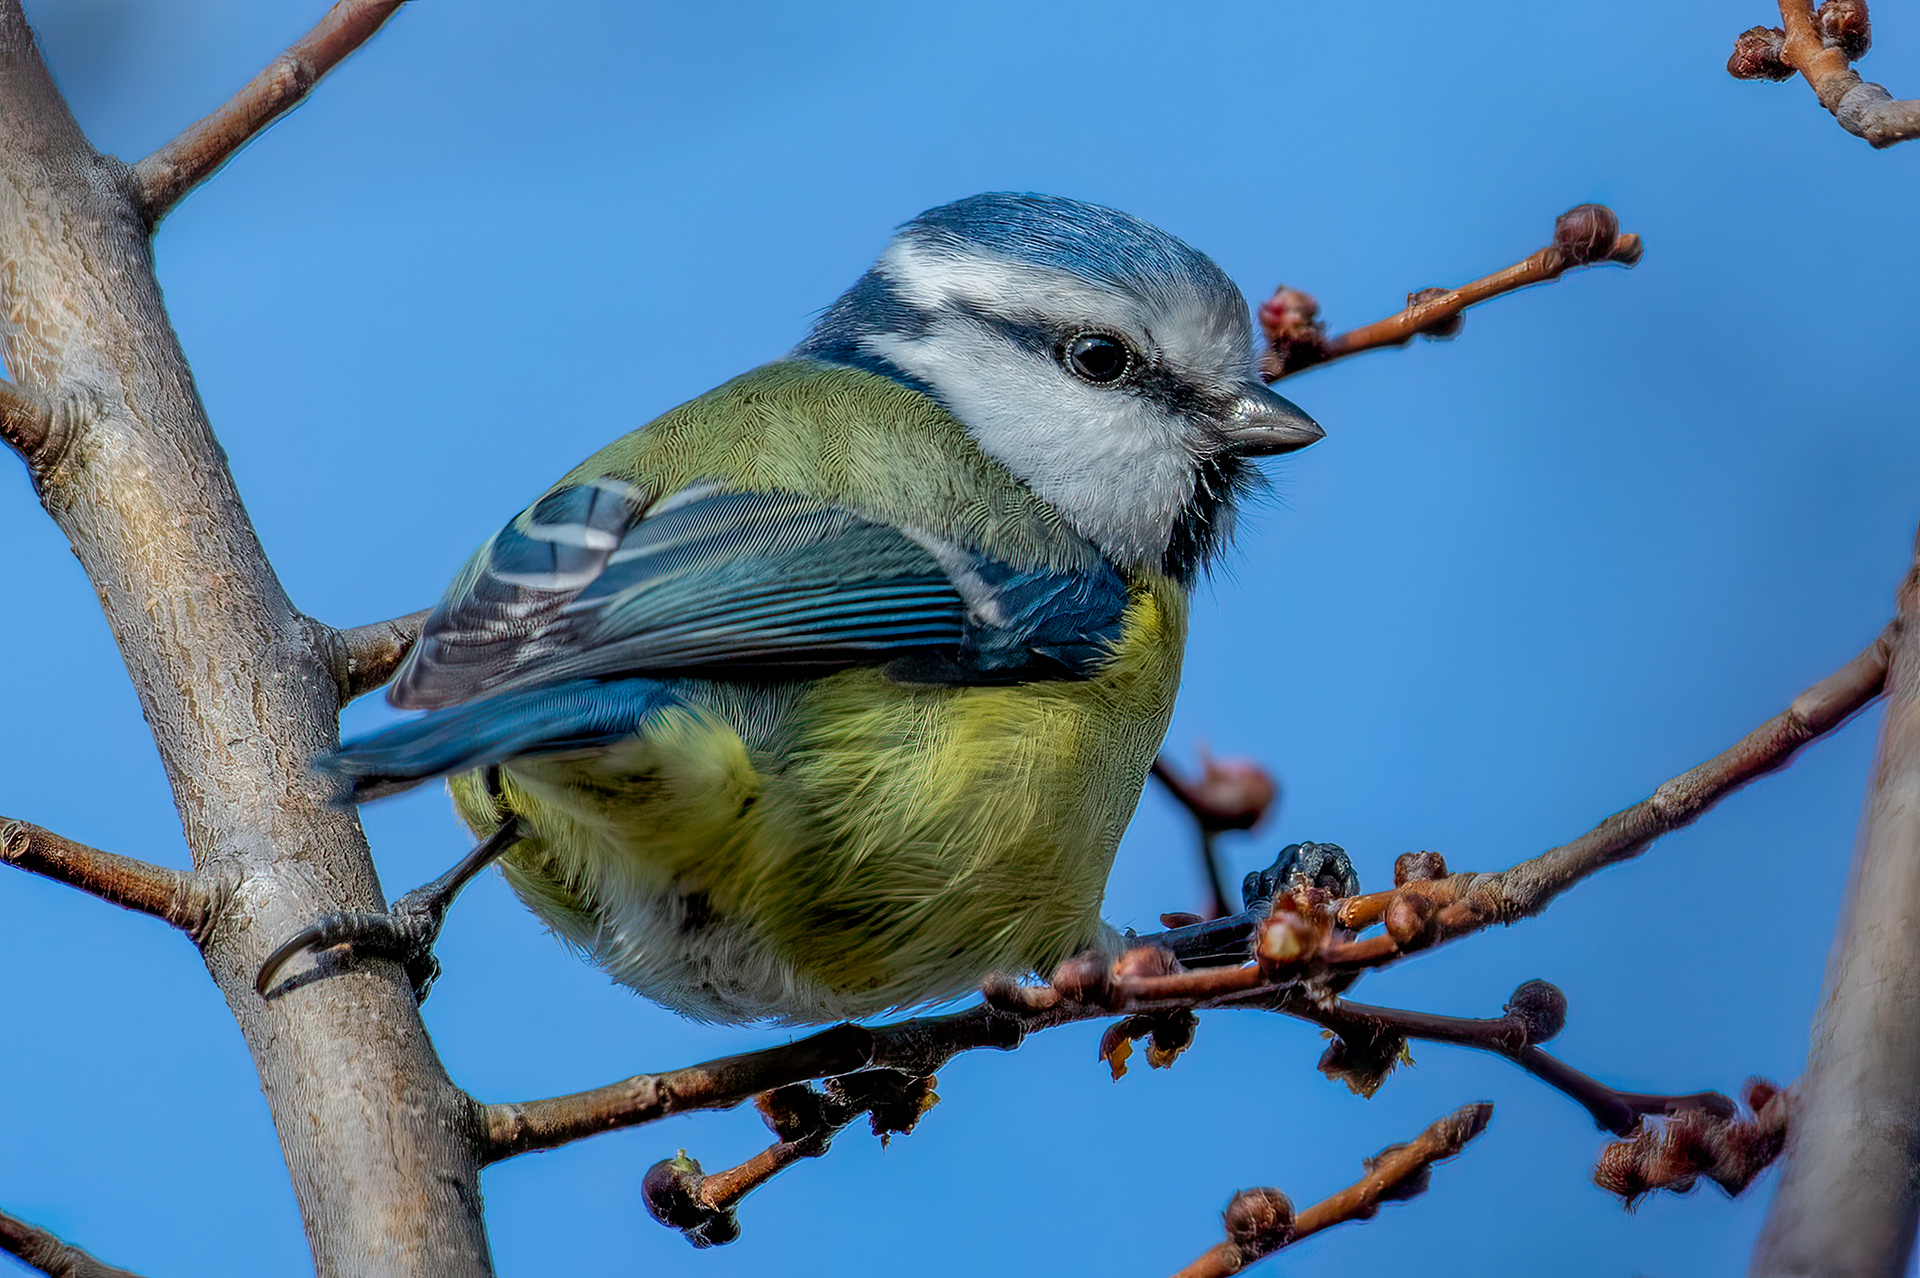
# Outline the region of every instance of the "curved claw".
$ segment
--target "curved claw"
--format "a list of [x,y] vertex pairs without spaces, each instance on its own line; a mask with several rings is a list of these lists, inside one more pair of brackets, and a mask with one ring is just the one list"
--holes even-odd
[[285,963],[303,951],[325,949],[348,943],[358,952],[406,960],[415,945],[401,924],[393,915],[340,912],[324,915],[279,946],[265,960],[256,978],[255,989],[264,998]]

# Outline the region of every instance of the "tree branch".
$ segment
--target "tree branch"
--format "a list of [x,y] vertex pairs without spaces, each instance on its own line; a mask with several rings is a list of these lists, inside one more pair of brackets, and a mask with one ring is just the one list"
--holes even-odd
[[319,23],[267,66],[225,104],[133,167],[140,211],[150,227],[156,225],[187,192],[213,174],[245,144],[305,98],[316,82],[371,37],[406,0],[339,0]]
[[1418,335],[1449,339],[1459,332],[1462,312],[1472,305],[1532,285],[1548,282],[1575,268],[1611,261],[1630,267],[1639,262],[1644,249],[1639,235],[1621,232],[1617,216],[1603,205],[1584,203],[1558,217],[1552,244],[1517,263],[1456,289],[1428,288],[1409,295],[1406,309],[1395,315],[1329,339],[1318,316],[1318,303],[1308,294],[1283,286],[1260,308],[1259,320],[1269,342],[1261,362],[1261,374],[1269,383],[1315,366],[1369,350],[1405,344]]
[[13,1256],[27,1266],[53,1278],[141,1278],[132,1272],[104,1264],[79,1248],[64,1242],[50,1232],[0,1212],[0,1252]]
[[1826,0],[1816,13],[1809,0],[1778,0],[1784,28],[1755,27],[1738,37],[1727,68],[1738,79],[1784,80],[1800,73],[1841,126],[1878,149],[1920,137],[1920,99],[1896,100],[1883,86],[1863,80],[1849,65],[1864,56],[1871,44],[1869,16],[1865,0]]
[[735,1241],[740,1231],[735,1209],[744,1197],[796,1162],[825,1155],[838,1131],[863,1115],[871,1115],[874,1133],[885,1142],[892,1133],[909,1133],[937,1099],[932,1090],[935,1080],[881,1068],[829,1079],[824,1090],[794,1084],[757,1096],[756,1105],[778,1141],[736,1167],[710,1174],[684,1152],[655,1164],[643,1178],[642,1193],[651,1214],[662,1223],[680,1231],[698,1248]]
[[1018,1046],[1029,1029],[1100,1014],[1100,1010],[1020,1018],[984,1004],[944,1017],[922,1018],[876,1027],[843,1024],[779,1047],[728,1057],[666,1073],[637,1075],[609,1086],[555,1098],[483,1106],[484,1142],[482,1160],[489,1164],[529,1151],[553,1148],[601,1132],[638,1125],[690,1110],[731,1108],[756,1095],[791,1084],[883,1067],[918,1077],[930,1076],[959,1052],[984,1046],[1007,1051]]
[[1862,831],[1826,975],[1800,1106],[1780,1186],[1754,1256],[1753,1274],[1844,1273],[1904,1273],[1911,1255],[1920,1208],[1920,1056],[1914,1049],[1920,1038],[1920,548],[1901,589],[1887,685],[1889,699]]
[[[150,219],[268,117],[234,107],[148,164],[145,206],[125,166],[93,148],[50,78],[18,0],[0,0],[0,353],[22,387],[85,412],[84,427],[56,465],[37,472],[38,497],[92,583],[165,768],[196,872],[239,884],[201,951],[257,1066],[320,1278],[429,1272],[449,1278],[477,1278],[492,1271],[480,1209],[478,1106],[445,1075],[399,965],[369,962],[326,984],[265,1004],[251,983],[273,941],[330,912],[367,912],[386,905],[357,814],[335,807],[308,761],[336,744],[341,694],[325,654],[269,564],[214,434],[154,278]],[[333,11],[344,35],[329,58],[363,36],[346,30],[382,8],[351,3]]]
[[1223,1217],[1227,1238],[1178,1271],[1173,1278],[1228,1278],[1286,1246],[1338,1224],[1371,1218],[1385,1202],[1408,1200],[1426,1191],[1432,1164],[1454,1156],[1485,1129],[1493,1108],[1485,1102],[1465,1106],[1431,1125],[1410,1143],[1391,1146],[1366,1162],[1366,1175],[1353,1185],[1295,1214],[1287,1197],[1274,1189],[1245,1190],[1235,1195]]
[[159,866],[89,847],[25,822],[0,818],[0,861],[81,890],[126,909],[154,916],[187,933],[197,945],[204,943],[230,891],[209,889],[198,873]]
[[324,631],[323,646],[333,654],[333,664],[343,703],[380,687],[391,679],[417,640],[430,609],[424,609],[401,617],[350,628],[336,630],[315,621]]
[[1370,1006],[1336,999],[1323,1002],[1304,996],[1290,997],[1276,1009],[1319,1025],[1336,1035],[1319,1065],[1323,1072],[1347,1082],[1356,1092],[1369,1096],[1398,1061],[1408,1039],[1419,1039],[1468,1047],[1501,1055],[1586,1108],[1599,1127],[1622,1137],[1639,1129],[1643,1115],[1699,1111],[1724,1119],[1738,1112],[1731,1099],[1716,1091],[1679,1095],[1624,1092],[1606,1085],[1541,1050],[1539,1045],[1554,1038],[1565,1023],[1566,997],[1551,984],[1536,979],[1516,989],[1503,1017],[1486,1019],[1447,1017],[1421,1012]]
[[1650,798],[1605,820],[1581,837],[1497,874],[1444,874],[1444,865],[1436,855],[1437,876],[1405,883],[1390,891],[1352,898],[1340,904],[1336,917],[1339,927],[1355,930],[1384,920],[1390,934],[1354,943],[1331,937],[1317,958],[1333,967],[1349,969],[1378,966],[1409,952],[1463,936],[1496,922],[1511,923],[1542,912],[1556,897],[1596,871],[1638,855],[1656,838],[1691,823],[1722,799],[1757,778],[1785,766],[1807,744],[1833,730],[1881,694],[1887,675],[1889,647],[1898,631],[1897,622],[1848,665],[1801,694],[1788,708],[1715,758],[1661,785]]
[[[1630,1139],[1605,1145],[1596,1161],[1592,1177],[1597,1186],[1620,1197],[1630,1210],[1645,1193],[1662,1190],[1682,1195],[1693,1190],[1702,1176],[1713,1181],[1730,1197],[1738,1195],[1777,1158],[1789,1134],[1794,1100],[1793,1089],[1780,1089],[1766,1079],[1752,1078],[1745,1085],[1744,1096],[1750,1115],[1713,1115],[1697,1109],[1675,1113],[1664,1122],[1645,1127]],[[1801,1272],[1826,1272],[1823,1267]]]

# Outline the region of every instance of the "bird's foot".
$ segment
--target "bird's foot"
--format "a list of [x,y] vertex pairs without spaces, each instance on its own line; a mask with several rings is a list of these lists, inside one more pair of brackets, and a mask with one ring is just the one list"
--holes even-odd
[[434,893],[438,881],[403,895],[385,914],[342,912],[325,914],[282,944],[264,962],[254,984],[264,998],[285,964],[303,951],[318,951],[346,944],[355,955],[391,958],[402,964],[417,1001],[423,1003],[442,968],[432,952],[453,893]]
[[1289,845],[1283,849],[1273,866],[1249,873],[1242,884],[1243,907],[1248,910],[1257,910],[1264,915],[1275,895],[1291,888],[1296,880],[1304,880],[1308,886],[1327,891],[1334,900],[1358,894],[1360,881],[1344,849],[1335,844],[1304,842]]
[[391,958],[402,964],[418,1003],[425,1000],[442,967],[432,952],[451,902],[468,881],[522,837],[518,820],[509,818],[447,873],[397,899],[386,914],[339,912],[323,915],[277,948],[264,962],[254,982],[263,999],[286,963],[300,953],[346,945],[357,955]]
[[1136,938],[1139,944],[1159,945],[1172,951],[1187,969],[1238,965],[1250,960],[1252,941],[1259,923],[1269,915],[1274,896],[1301,883],[1327,892],[1336,899],[1358,894],[1359,880],[1344,849],[1329,843],[1296,843],[1283,848],[1274,865],[1247,875],[1242,888],[1243,912]]

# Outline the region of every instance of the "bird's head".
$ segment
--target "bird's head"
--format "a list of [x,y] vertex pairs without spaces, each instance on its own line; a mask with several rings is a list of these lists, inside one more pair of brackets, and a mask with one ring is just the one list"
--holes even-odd
[[1216,264],[1172,235],[1127,214],[1076,200],[1028,194],[989,193],[930,210],[904,225],[876,264],[824,314],[795,355],[863,367],[911,385],[939,401],[980,444],[1117,564],[1152,568],[1189,581],[1230,531],[1235,499],[1254,476],[1246,460],[1303,448],[1324,434],[1302,411],[1267,388],[1256,373],[1248,303]]

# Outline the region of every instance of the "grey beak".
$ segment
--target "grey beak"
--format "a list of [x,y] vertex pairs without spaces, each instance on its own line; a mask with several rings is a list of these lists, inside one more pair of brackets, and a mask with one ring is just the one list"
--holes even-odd
[[1231,407],[1221,424],[1235,454],[1246,456],[1270,456],[1297,450],[1324,438],[1325,431],[1297,406],[1262,385],[1256,384],[1244,391]]

